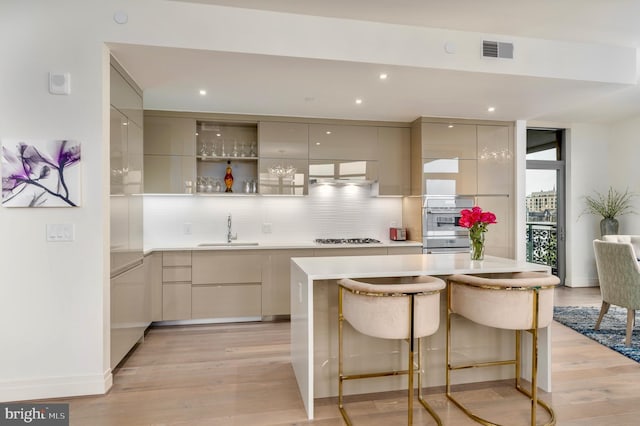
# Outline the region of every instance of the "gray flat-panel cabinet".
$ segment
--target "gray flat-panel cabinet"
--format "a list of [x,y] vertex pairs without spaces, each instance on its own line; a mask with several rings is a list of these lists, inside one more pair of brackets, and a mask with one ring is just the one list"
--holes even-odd
[[308,143],[309,139],[309,125],[305,123],[275,122],[263,122],[259,123],[258,128],[259,150],[259,156],[266,158],[283,158],[308,159],[309,151]]
[[511,194],[513,190],[514,172],[514,158],[512,150],[510,127],[502,126],[477,125],[478,135],[478,149],[477,170],[478,176],[477,180],[478,190],[478,194],[501,194],[506,195]]
[[378,136],[377,127],[373,126],[341,125],[335,124],[309,124],[309,159],[316,159],[362,160],[378,160]]
[[410,195],[410,128],[388,127],[378,127],[378,173],[379,195]]
[[196,181],[196,120],[191,118],[156,116],[146,114],[144,120],[144,193],[184,193],[188,181],[192,189]]
[[422,158],[446,158],[469,159],[476,159],[477,145],[477,134],[476,125],[472,124],[446,123],[422,123]]

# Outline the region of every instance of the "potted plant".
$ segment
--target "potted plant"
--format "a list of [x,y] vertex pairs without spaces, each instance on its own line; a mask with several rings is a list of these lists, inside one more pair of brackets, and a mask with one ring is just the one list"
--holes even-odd
[[606,235],[617,234],[619,224],[616,217],[626,214],[636,214],[632,204],[632,200],[635,195],[627,189],[622,193],[610,187],[608,191],[605,195],[594,190],[595,195],[584,196],[586,205],[583,214],[590,214],[602,216],[600,224],[601,235]]

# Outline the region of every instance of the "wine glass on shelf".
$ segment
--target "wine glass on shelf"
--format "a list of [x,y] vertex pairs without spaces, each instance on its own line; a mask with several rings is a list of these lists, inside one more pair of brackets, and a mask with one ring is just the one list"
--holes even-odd
[[206,158],[208,153],[207,150],[207,145],[205,141],[202,141],[200,147],[199,151],[199,155],[203,158]]
[[220,179],[215,179],[213,186],[214,191],[217,192],[221,192],[222,190],[222,183]]
[[232,156],[234,157],[238,157],[238,149],[237,142],[238,141],[234,140],[233,145]]
[[197,179],[197,192],[199,192],[201,193],[206,191],[206,185],[205,178],[201,176],[198,176]]

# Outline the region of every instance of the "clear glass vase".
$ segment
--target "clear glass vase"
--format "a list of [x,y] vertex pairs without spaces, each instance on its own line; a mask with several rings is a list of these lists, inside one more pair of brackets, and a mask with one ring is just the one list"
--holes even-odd
[[475,261],[484,260],[485,238],[485,232],[478,232],[476,233],[471,233],[470,238],[470,256],[471,260]]

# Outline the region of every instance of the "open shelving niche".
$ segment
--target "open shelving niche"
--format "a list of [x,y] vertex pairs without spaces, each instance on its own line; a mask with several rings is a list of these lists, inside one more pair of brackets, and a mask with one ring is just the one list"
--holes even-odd
[[[257,123],[227,123],[208,121],[197,121],[196,152],[196,193],[205,195],[238,194],[245,194],[252,195],[257,193],[258,183],[258,157],[257,134]],[[230,162],[234,179],[231,193],[225,193],[224,179],[228,160]],[[251,188],[256,190],[245,191],[245,182],[252,182]]]

